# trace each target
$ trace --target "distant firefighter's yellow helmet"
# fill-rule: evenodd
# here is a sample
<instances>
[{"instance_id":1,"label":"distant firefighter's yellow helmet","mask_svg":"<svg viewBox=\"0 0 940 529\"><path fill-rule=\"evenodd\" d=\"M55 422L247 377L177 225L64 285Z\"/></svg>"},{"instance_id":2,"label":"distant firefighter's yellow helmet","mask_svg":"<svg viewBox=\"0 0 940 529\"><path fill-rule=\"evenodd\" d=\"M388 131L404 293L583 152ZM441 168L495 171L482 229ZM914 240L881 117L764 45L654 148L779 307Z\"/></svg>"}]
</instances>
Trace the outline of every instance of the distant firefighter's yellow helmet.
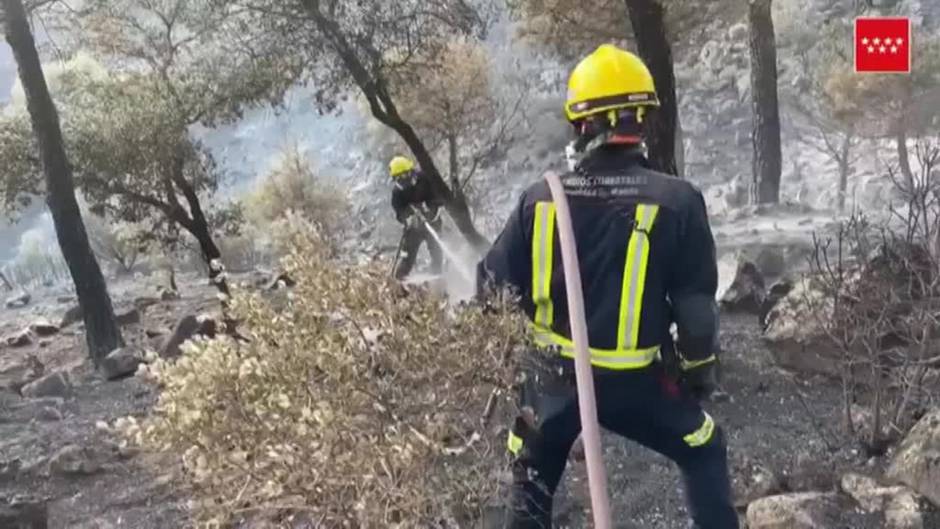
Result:
<instances>
[{"instance_id":1,"label":"distant firefighter's yellow helmet","mask_svg":"<svg viewBox=\"0 0 940 529\"><path fill-rule=\"evenodd\" d=\"M389 171L392 178L399 178L406 175L415 169L415 163L410 159L403 156L396 156L389 162Z\"/></svg>"}]
</instances>

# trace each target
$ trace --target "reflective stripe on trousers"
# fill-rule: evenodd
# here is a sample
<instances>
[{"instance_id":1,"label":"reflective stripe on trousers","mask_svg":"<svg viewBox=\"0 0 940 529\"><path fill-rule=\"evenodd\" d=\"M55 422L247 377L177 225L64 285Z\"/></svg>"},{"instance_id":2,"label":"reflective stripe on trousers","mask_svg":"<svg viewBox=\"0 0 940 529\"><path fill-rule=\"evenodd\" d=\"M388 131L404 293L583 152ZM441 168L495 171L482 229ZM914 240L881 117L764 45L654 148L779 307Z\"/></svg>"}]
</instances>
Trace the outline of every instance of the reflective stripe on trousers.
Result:
<instances>
[{"instance_id":1,"label":"reflective stripe on trousers","mask_svg":"<svg viewBox=\"0 0 940 529\"><path fill-rule=\"evenodd\" d=\"M659 355L659 346L642 349L638 349L638 340L650 247L649 236L659 210L659 205L639 204L636 208L634 224L627 247L623 275L616 349L610 350L591 348L592 365L610 369L636 369L649 366ZM554 250L555 205L551 202L537 202L535 209L532 244L532 298L535 308L534 326L537 343L542 346L554 346L559 348L562 355L570 358L574 357L573 344L569 338L552 331L553 317L553 307L551 299L551 284Z\"/></svg>"}]
</instances>

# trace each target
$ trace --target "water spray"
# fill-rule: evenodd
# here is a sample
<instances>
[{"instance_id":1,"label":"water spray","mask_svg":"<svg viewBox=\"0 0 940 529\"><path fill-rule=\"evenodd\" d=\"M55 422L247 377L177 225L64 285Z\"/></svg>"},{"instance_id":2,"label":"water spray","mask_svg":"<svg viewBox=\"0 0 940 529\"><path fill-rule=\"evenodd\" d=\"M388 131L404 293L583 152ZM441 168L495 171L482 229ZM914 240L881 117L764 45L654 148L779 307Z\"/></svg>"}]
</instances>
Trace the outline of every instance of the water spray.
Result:
<instances>
[{"instance_id":1,"label":"water spray","mask_svg":"<svg viewBox=\"0 0 940 529\"><path fill-rule=\"evenodd\" d=\"M469 283L475 283L475 273L465 268L460 262L458 254L445 243L442 238L433 227L427 217L420 209L414 208L414 210L421 220L432 237L439 246L447 258L461 277L461 278Z\"/></svg>"}]
</instances>

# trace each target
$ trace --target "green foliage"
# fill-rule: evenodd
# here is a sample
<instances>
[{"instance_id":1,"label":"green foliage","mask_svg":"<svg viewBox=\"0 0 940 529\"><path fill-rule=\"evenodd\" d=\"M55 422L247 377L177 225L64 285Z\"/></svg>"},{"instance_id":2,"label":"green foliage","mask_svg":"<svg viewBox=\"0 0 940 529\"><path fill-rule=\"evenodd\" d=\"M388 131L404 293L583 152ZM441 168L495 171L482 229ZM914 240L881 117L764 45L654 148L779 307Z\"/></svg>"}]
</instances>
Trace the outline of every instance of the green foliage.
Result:
<instances>
[{"instance_id":1,"label":"green foliage","mask_svg":"<svg viewBox=\"0 0 940 529\"><path fill-rule=\"evenodd\" d=\"M516 348L524 344L526 325L507 304L487 313L474 306L445 310L444 302L423 291L406 291L389 279L385 266L349 267L329 259L321 243L302 237L286 262L288 274L298 282L281 312L256 295L236 294L230 307L248 341L239 343L225 337L193 345L175 364L159 360L149 366L147 374L163 388L153 415L143 421L123 420L117 425L133 442L151 450L181 455L197 500L197 521L224 523L239 515L280 515L298 511L330 527L430 527L446 521L466 526L497 493L497 474L503 467L503 436L494 436L485 424L493 395L509 396Z\"/></svg>"}]
</instances>

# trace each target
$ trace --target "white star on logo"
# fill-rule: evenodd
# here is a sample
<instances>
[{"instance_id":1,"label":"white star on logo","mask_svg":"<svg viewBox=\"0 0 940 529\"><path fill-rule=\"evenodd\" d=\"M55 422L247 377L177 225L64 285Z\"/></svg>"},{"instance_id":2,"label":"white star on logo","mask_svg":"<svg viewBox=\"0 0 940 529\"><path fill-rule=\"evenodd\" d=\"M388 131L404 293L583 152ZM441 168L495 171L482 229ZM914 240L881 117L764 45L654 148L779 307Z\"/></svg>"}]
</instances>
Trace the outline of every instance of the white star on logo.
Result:
<instances>
[{"instance_id":1,"label":"white star on logo","mask_svg":"<svg viewBox=\"0 0 940 529\"><path fill-rule=\"evenodd\" d=\"M895 39L896 44L899 46L903 45L904 41L904 39L900 38L896 38L898 39Z\"/></svg>"},{"instance_id":2,"label":"white star on logo","mask_svg":"<svg viewBox=\"0 0 940 529\"><path fill-rule=\"evenodd\" d=\"M873 53L875 50L876 49L872 46L868 46L867 50L869 53Z\"/></svg>"},{"instance_id":3,"label":"white star on logo","mask_svg":"<svg viewBox=\"0 0 940 529\"><path fill-rule=\"evenodd\" d=\"M885 44L887 45L891 45L892 43L892 39L890 38L886 38L884 41Z\"/></svg>"},{"instance_id":4,"label":"white star on logo","mask_svg":"<svg viewBox=\"0 0 940 529\"><path fill-rule=\"evenodd\" d=\"M879 49L880 54L881 53L885 53L886 52L886 48L885 46L881 46Z\"/></svg>"},{"instance_id":5,"label":"white star on logo","mask_svg":"<svg viewBox=\"0 0 940 529\"><path fill-rule=\"evenodd\" d=\"M897 53L898 49L897 46L892 46L891 49L891 53Z\"/></svg>"},{"instance_id":6,"label":"white star on logo","mask_svg":"<svg viewBox=\"0 0 940 529\"><path fill-rule=\"evenodd\" d=\"M861 38L861 43L864 45L868 45L869 41L870 40L866 37L865 36L862 40Z\"/></svg>"},{"instance_id":7,"label":"white star on logo","mask_svg":"<svg viewBox=\"0 0 940 529\"><path fill-rule=\"evenodd\" d=\"M881 41L881 39L877 37L873 39L873 43L876 45L879 45Z\"/></svg>"}]
</instances>

